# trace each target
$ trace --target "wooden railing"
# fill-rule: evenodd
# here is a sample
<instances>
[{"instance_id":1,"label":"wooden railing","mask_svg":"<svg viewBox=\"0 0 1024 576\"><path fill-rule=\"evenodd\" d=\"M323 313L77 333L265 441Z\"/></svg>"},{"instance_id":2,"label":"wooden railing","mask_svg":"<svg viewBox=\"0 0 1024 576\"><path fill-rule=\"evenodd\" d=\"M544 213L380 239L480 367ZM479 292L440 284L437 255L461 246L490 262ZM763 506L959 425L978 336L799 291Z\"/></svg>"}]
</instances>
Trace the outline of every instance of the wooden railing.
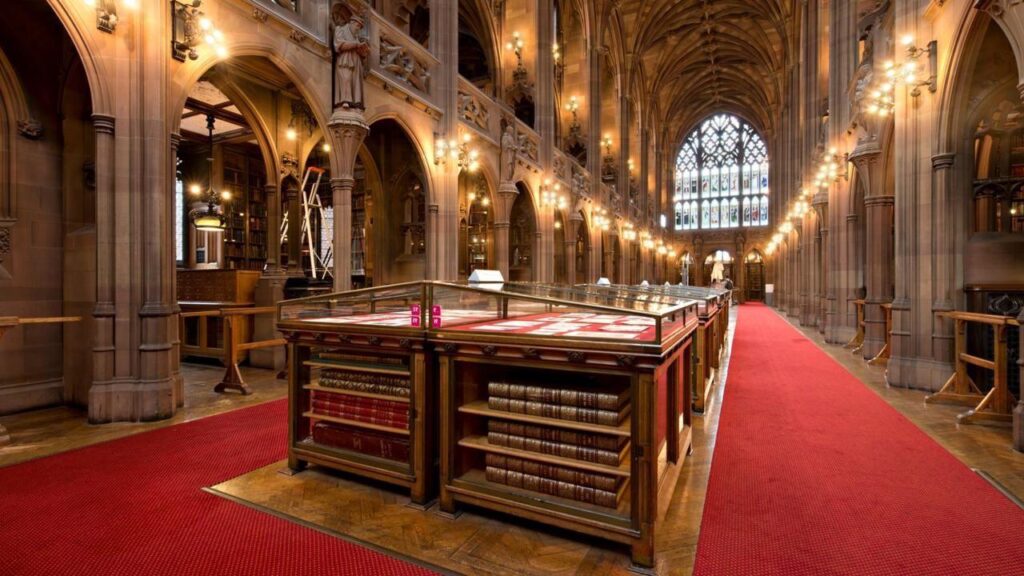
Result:
<instances>
[{"instance_id":1,"label":"wooden railing","mask_svg":"<svg viewBox=\"0 0 1024 576\"><path fill-rule=\"evenodd\" d=\"M852 349L852 353L856 354L862 350L865 337L865 300L861 299L851 301L855 305L856 315L856 332L854 336L844 347Z\"/></svg>"},{"instance_id":2,"label":"wooden railing","mask_svg":"<svg viewBox=\"0 0 1024 576\"><path fill-rule=\"evenodd\" d=\"M0 317L0 340L9 331L19 326L31 325L56 324L79 322L83 318L76 316L71 316L65 317L36 317L32 318L10 317ZM4 426L0 423L0 446L7 444L10 440L10 434Z\"/></svg>"},{"instance_id":3,"label":"wooden railing","mask_svg":"<svg viewBox=\"0 0 1024 576\"><path fill-rule=\"evenodd\" d=\"M236 390L244 394L250 394L251 390L245 381L238 367L242 353L251 350L287 345L287 341L283 338L274 338L266 340L244 342L242 337L244 333L239 322L248 321L248 318L263 314L275 314L277 310L275 306L252 308L232 308L220 310L221 315L224 319L225 362L226 370L223 380L214 387L215 392L221 393L230 389Z\"/></svg>"},{"instance_id":4,"label":"wooden railing","mask_svg":"<svg viewBox=\"0 0 1024 576\"><path fill-rule=\"evenodd\" d=\"M187 319L194 318L199 319L198 332L198 346L182 346L181 355L186 358L194 348L205 352L218 351L226 369L223 378L214 388L215 392L221 393L227 390L236 390L244 394L250 394L251 390L242 375L238 365L245 359L245 353L251 350L285 345L287 341L282 338L254 341L250 341L251 327L248 323L249 319L259 315L276 313L276 307L227 307L209 310L182 312L179 316L179 326L183 335ZM222 329L222 347L211 346L208 340L208 322L210 318L219 318L223 320ZM283 372L277 376L282 377Z\"/></svg>"},{"instance_id":5,"label":"wooden railing","mask_svg":"<svg viewBox=\"0 0 1024 576\"><path fill-rule=\"evenodd\" d=\"M1020 327L1020 322L1010 317L966 312L940 312L938 316L955 321L955 344L954 359L955 371L939 391L925 398L927 403L944 403L962 405L973 407L957 417L960 423L992 422L1007 423L1012 421L1012 412L1016 402L1008 388L1008 360L1007 330L1011 327ZM994 359L981 358L967 352L967 329L971 323L988 326L993 330ZM974 366L993 372L993 387L984 394L968 373L968 366Z\"/></svg>"},{"instance_id":6,"label":"wooden railing","mask_svg":"<svg viewBox=\"0 0 1024 576\"><path fill-rule=\"evenodd\" d=\"M871 365L887 365L891 350L892 322L892 303L886 303L880 305L884 315L885 334L884 345L877 355L867 362Z\"/></svg>"}]
</instances>

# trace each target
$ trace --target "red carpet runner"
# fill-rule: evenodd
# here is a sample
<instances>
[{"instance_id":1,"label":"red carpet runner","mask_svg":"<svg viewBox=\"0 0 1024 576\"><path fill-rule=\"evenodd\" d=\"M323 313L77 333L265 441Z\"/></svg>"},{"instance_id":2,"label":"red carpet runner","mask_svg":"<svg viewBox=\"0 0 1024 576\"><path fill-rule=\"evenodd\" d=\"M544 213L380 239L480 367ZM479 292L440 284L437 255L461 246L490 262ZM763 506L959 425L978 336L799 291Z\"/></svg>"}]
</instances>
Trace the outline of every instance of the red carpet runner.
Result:
<instances>
[{"instance_id":1,"label":"red carpet runner","mask_svg":"<svg viewBox=\"0 0 1024 576\"><path fill-rule=\"evenodd\" d=\"M0 469L0 573L5 576L74 574L79 575L278 575L403 575L432 574L425 569L200 491L202 487L212 485L286 457L286 401L278 401L137 435L6 468Z\"/></svg>"},{"instance_id":2,"label":"red carpet runner","mask_svg":"<svg viewBox=\"0 0 1024 576\"><path fill-rule=\"evenodd\" d=\"M694 574L699 576L766 575L1005 575L1024 574L1024 512L927 436L769 308L745 304L739 314L706 499Z\"/></svg>"}]
</instances>

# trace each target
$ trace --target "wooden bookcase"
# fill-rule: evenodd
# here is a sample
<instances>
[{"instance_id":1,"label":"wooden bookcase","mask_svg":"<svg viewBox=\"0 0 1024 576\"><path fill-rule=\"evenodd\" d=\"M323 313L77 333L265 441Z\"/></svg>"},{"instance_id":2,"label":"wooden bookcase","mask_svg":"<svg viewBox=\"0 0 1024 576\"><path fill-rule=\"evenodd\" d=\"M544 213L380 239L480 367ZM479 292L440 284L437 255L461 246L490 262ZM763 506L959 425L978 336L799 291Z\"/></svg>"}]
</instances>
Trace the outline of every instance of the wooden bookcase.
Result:
<instances>
[{"instance_id":1,"label":"wooden bookcase","mask_svg":"<svg viewBox=\"0 0 1024 576\"><path fill-rule=\"evenodd\" d=\"M441 469L440 510L456 516L460 504L482 507L629 545L633 562L644 569L655 566L654 534L657 524L667 508L692 439L690 408L698 305L694 302L676 307L671 328L666 321L653 341L641 343L610 339L537 336L488 330L485 322L466 329L433 325L430 333L438 363ZM628 416L616 424L596 424L496 409L489 404L489 384L498 380L558 390L628 392ZM572 498L494 480L488 474L489 454L602 477L588 482L615 481L614 506L581 500L579 491ZM488 433L493 422L522 424L553 432L569 431L596 437L623 438L618 464L602 463L492 443ZM530 318L513 314L516 305L502 300L491 323L498 325L512 318Z\"/></svg>"},{"instance_id":2,"label":"wooden bookcase","mask_svg":"<svg viewBox=\"0 0 1024 576\"><path fill-rule=\"evenodd\" d=\"M310 463L409 488L412 506L425 507L437 497L436 422L431 416L436 410L436 388L433 383L433 358L429 351L421 318L404 326L382 326L358 321L373 315L391 318L404 314L411 319L410 308L421 305L422 286L414 282L396 290L392 287L360 290L342 294L286 301L279 304L278 327L288 341L289 367L289 470L300 473ZM319 442L314 437L314 426L321 421L361 432L371 438L386 438L389 444L405 443L409 456L400 459ZM338 402L351 403L367 400L408 406L407 424L382 423L328 414L314 405L313 398L336 398ZM388 382L402 381L409 394L379 393L326 386L320 379L338 373L355 377L362 374L370 381L385 376Z\"/></svg>"},{"instance_id":3,"label":"wooden bookcase","mask_svg":"<svg viewBox=\"0 0 1024 576\"><path fill-rule=\"evenodd\" d=\"M245 149L232 146L224 149L223 188L232 194L230 203L226 204L227 227L223 233L225 256L224 266L228 269L263 270L267 258L268 220L264 171L261 156L254 156Z\"/></svg>"}]
</instances>

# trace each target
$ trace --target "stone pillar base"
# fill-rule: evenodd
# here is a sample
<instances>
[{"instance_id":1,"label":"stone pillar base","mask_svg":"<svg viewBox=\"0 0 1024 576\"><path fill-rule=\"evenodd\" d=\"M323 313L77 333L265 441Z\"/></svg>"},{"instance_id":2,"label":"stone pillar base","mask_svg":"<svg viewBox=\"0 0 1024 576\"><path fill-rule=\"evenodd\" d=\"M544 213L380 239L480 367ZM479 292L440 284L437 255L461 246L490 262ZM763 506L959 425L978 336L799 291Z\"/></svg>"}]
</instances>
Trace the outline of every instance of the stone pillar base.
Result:
<instances>
[{"instance_id":1,"label":"stone pillar base","mask_svg":"<svg viewBox=\"0 0 1024 576\"><path fill-rule=\"evenodd\" d=\"M176 379L168 377L162 380L149 382L141 381L119 380L101 383L95 382L89 392L89 409L88 420L90 424L99 424L115 422L143 422L163 420L174 416L176 401Z\"/></svg>"}]
</instances>

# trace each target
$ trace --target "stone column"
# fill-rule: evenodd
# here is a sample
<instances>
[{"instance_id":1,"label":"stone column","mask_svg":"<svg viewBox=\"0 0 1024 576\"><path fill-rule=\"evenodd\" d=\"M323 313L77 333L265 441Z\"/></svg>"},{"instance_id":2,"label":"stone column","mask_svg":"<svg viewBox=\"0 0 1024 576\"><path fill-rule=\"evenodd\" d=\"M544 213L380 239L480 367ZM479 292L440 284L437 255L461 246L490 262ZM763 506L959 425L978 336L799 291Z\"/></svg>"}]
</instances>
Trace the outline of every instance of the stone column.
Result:
<instances>
[{"instance_id":1,"label":"stone column","mask_svg":"<svg viewBox=\"0 0 1024 576\"><path fill-rule=\"evenodd\" d=\"M813 207L818 211L819 222L821 223L820 230L819 250L820 260L817 264L819 268L819 275L815 303L817 307L818 327L819 334L826 334L829 320L831 320L829 311L830 279L829 275L830 265L828 194L819 194L814 197Z\"/></svg>"},{"instance_id":2,"label":"stone column","mask_svg":"<svg viewBox=\"0 0 1024 576\"><path fill-rule=\"evenodd\" d=\"M352 192L354 185L354 168L359 149L369 130L361 111L349 109L336 109L328 122L328 128L333 140L333 172L336 176L331 179L334 210L334 290L339 291L349 290L351 286Z\"/></svg>"},{"instance_id":3,"label":"stone column","mask_svg":"<svg viewBox=\"0 0 1024 576\"><path fill-rule=\"evenodd\" d=\"M893 218L894 196L884 190L882 154L875 141L860 144L851 157L865 188L865 282L866 286L865 309L865 338L862 350L865 358L873 358L885 344L885 325L884 312L880 305L892 301Z\"/></svg>"},{"instance_id":4,"label":"stone column","mask_svg":"<svg viewBox=\"0 0 1024 576\"><path fill-rule=\"evenodd\" d=\"M286 187L281 191L287 203L287 246L288 260L286 271L288 276L303 276L303 265L301 261L301 234L302 212L300 197L301 192L293 179L288 178ZM334 202L335 218L336 227L340 210L335 197ZM335 261L337 261L341 248L335 240Z\"/></svg>"},{"instance_id":5,"label":"stone column","mask_svg":"<svg viewBox=\"0 0 1024 576\"><path fill-rule=\"evenodd\" d=\"M116 310L115 303L116 221L116 207L114 170L115 136L115 119L111 116L95 114L93 118L96 141L95 175L96 187L96 301L93 313L94 336L93 347L93 382L89 392L90 420L96 421L103 420L106 413L106 405L112 402L114 381L117 374L115 331ZM103 404L103 410L96 409Z\"/></svg>"},{"instance_id":6,"label":"stone column","mask_svg":"<svg viewBox=\"0 0 1024 576\"><path fill-rule=\"evenodd\" d=\"M933 200L934 267L935 289L933 307L934 312L951 311L955 309L953 298L955 287L955 273L957 257L954 246L953 223L958 216L955 186L952 181L952 168L955 157L951 152L932 156L932 163L935 186ZM935 360L947 364L952 372L954 342L953 323L936 315L933 318L932 343L932 356Z\"/></svg>"},{"instance_id":7,"label":"stone column","mask_svg":"<svg viewBox=\"0 0 1024 576\"><path fill-rule=\"evenodd\" d=\"M267 218L268 222L267 237L267 259L266 274L275 275L281 273L281 243L280 239L281 203L278 193L278 185L268 182L264 187L267 206Z\"/></svg>"},{"instance_id":8,"label":"stone column","mask_svg":"<svg viewBox=\"0 0 1024 576\"><path fill-rule=\"evenodd\" d=\"M615 282L614 273L614 253L611 232L605 232L600 234L602 247L602 276L606 277Z\"/></svg>"},{"instance_id":9,"label":"stone column","mask_svg":"<svg viewBox=\"0 0 1024 576\"><path fill-rule=\"evenodd\" d=\"M582 224L582 216L576 210L569 218L565 233L565 255L566 259L567 283L569 286L576 284L576 262L577 258L576 249L576 241L580 225Z\"/></svg>"},{"instance_id":10,"label":"stone column","mask_svg":"<svg viewBox=\"0 0 1024 576\"><path fill-rule=\"evenodd\" d=\"M510 212L515 199L519 193L514 183L509 181L499 183L497 205L494 212L494 250L498 269L505 280L509 280L509 262L510 256L509 252Z\"/></svg>"}]
</instances>

